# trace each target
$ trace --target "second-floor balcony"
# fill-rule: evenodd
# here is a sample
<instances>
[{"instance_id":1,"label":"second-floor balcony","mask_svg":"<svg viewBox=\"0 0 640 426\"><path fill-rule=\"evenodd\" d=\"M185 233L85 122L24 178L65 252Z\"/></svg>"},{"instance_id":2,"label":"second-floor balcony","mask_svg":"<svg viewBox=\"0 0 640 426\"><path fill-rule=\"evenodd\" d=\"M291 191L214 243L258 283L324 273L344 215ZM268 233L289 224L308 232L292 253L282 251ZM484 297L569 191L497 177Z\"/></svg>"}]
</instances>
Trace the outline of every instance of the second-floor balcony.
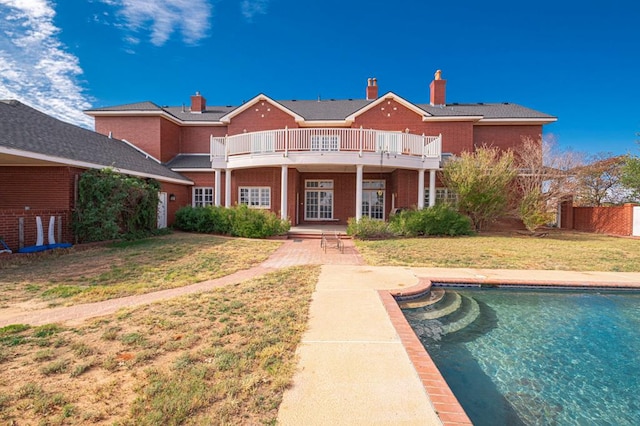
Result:
<instances>
[{"instance_id":1,"label":"second-floor balcony","mask_svg":"<svg viewBox=\"0 0 640 426\"><path fill-rule=\"evenodd\" d=\"M210 156L212 162L229 161L244 156L258 157L279 154L283 157L299 154L303 154L307 156L343 153L347 153L361 157L382 153L405 159L424 160L428 159L432 162L439 162L441 155L442 139L441 135L435 136L416 135L408 133L356 128L300 128L253 132L223 137L210 137Z\"/></svg>"}]
</instances>

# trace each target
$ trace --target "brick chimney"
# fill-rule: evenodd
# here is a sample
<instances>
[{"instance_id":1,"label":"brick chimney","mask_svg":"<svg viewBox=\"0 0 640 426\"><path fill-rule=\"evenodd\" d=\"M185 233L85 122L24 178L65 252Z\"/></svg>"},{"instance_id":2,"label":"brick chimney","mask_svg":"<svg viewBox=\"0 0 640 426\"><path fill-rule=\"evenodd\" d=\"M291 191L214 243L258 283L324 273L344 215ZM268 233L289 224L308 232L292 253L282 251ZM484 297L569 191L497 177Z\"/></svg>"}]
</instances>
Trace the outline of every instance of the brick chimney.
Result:
<instances>
[{"instance_id":1,"label":"brick chimney","mask_svg":"<svg viewBox=\"0 0 640 426\"><path fill-rule=\"evenodd\" d=\"M196 94L191 96L191 112L194 113L201 113L205 111L206 109L206 99L198 92L196 92Z\"/></svg>"},{"instance_id":2,"label":"brick chimney","mask_svg":"<svg viewBox=\"0 0 640 426\"><path fill-rule=\"evenodd\" d=\"M442 70L437 70L435 74L434 80L430 83L430 103L432 106L439 105L446 105L446 80L442 79Z\"/></svg>"},{"instance_id":3,"label":"brick chimney","mask_svg":"<svg viewBox=\"0 0 640 426\"><path fill-rule=\"evenodd\" d=\"M369 78L368 80L368 84L366 90L366 100L373 100L378 98L378 92L377 79L375 78Z\"/></svg>"}]
</instances>

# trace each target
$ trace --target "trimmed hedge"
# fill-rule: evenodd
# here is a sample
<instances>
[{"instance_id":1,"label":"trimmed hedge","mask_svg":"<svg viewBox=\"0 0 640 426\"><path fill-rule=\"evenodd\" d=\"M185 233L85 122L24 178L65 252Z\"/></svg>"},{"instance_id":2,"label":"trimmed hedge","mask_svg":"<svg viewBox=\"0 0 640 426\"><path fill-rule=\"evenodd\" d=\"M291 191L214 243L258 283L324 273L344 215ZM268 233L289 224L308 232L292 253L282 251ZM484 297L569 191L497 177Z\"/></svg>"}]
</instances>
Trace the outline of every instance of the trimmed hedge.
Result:
<instances>
[{"instance_id":1,"label":"trimmed hedge","mask_svg":"<svg viewBox=\"0 0 640 426\"><path fill-rule=\"evenodd\" d=\"M364 217L357 221L353 218L348 219L347 234L360 239L382 239L397 236L407 237L428 236L448 236L469 235L473 234L472 224L469 218L461 214L446 204L441 204L433 207L417 210L406 210L392 216L389 222Z\"/></svg>"},{"instance_id":2,"label":"trimmed hedge","mask_svg":"<svg viewBox=\"0 0 640 426\"><path fill-rule=\"evenodd\" d=\"M186 206L176 211L175 227L183 231L216 234L250 238L264 238L277 235L285 235L290 228L289 221L279 219L274 213L264 210L251 209L244 205L229 208L213 206L199 207Z\"/></svg>"},{"instance_id":3,"label":"trimmed hedge","mask_svg":"<svg viewBox=\"0 0 640 426\"><path fill-rule=\"evenodd\" d=\"M459 213L447 204L438 204L438 205L420 210L406 210L392 216L390 220L390 227L395 234L409 237L418 236L448 236L469 235L473 234L473 229L471 221L468 217Z\"/></svg>"}]
</instances>

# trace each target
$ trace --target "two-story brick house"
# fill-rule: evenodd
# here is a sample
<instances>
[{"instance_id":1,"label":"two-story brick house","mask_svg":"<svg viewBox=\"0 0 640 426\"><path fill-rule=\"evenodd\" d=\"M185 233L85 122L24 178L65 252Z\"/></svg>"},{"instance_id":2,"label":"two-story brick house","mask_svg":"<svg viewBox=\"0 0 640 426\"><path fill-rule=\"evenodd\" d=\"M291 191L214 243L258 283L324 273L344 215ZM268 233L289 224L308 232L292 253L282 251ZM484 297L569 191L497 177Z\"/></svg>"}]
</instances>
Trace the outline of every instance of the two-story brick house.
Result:
<instances>
[{"instance_id":1,"label":"two-story brick house","mask_svg":"<svg viewBox=\"0 0 640 426\"><path fill-rule=\"evenodd\" d=\"M208 106L204 97L198 93L191 97L191 107L160 107L151 101L85 111L94 118L97 132L130 142L194 182L194 186L177 188L170 198L169 223L178 207L185 205L225 205L246 204L252 207L268 209L291 221L295 225L309 223L346 223L347 218L367 216L385 220L393 208L414 206L420 208L435 204L437 198L451 196L439 182L437 172L441 167L443 156L474 150L476 146L489 145L506 149L518 146L524 137L540 139L543 125L556 121L555 117L511 103L446 104L446 82L438 71L430 85L430 104L413 103L391 92L379 96L376 78L367 80L365 99L331 100L275 100L262 93L239 106Z\"/></svg>"}]
</instances>

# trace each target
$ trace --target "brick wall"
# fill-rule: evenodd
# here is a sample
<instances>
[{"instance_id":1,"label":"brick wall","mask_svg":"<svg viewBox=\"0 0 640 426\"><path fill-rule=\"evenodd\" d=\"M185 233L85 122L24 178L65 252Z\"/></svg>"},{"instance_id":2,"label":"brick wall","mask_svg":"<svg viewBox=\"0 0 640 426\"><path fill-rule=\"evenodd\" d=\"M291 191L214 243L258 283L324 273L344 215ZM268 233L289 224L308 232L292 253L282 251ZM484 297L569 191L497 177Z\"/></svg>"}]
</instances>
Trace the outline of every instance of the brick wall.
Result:
<instances>
[{"instance_id":1,"label":"brick wall","mask_svg":"<svg viewBox=\"0 0 640 426\"><path fill-rule=\"evenodd\" d=\"M228 126L228 134L231 135L241 134L245 132L251 132L267 130L272 130L288 128L297 128L298 126L293 117L267 101L259 101L242 112L233 118Z\"/></svg>"},{"instance_id":2,"label":"brick wall","mask_svg":"<svg viewBox=\"0 0 640 426\"><path fill-rule=\"evenodd\" d=\"M167 226L172 226L175 221L175 214L178 209L184 206L191 205L191 186L167 183L161 183L161 192L167 192ZM173 193L175 200L171 201L170 197Z\"/></svg>"},{"instance_id":3,"label":"brick wall","mask_svg":"<svg viewBox=\"0 0 640 426\"><path fill-rule=\"evenodd\" d=\"M358 116L351 127L357 128L361 127L368 129L405 132L408 130L412 134L431 136L443 135L443 141L442 152L458 154L463 151L473 151L474 127L472 122L423 122L422 116L393 100L387 100Z\"/></svg>"},{"instance_id":4,"label":"brick wall","mask_svg":"<svg viewBox=\"0 0 640 426\"><path fill-rule=\"evenodd\" d=\"M473 127L473 144L478 147L484 145L498 147L502 149L514 148L521 145L523 138L529 138L535 141L540 140L542 133L542 125L513 125L491 126L479 125Z\"/></svg>"},{"instance_id":5,"label":"brick wall","mask_svg":"<svg viewBox=\"0 0 640 426\"><path fill-rule=\"evenodd\" d=\"M36 217L40 215L43 228L43 232L44 244L48 244L48 232L50 217L55 216L54 233L54 237L57 243L63 242L68 243L74 243L71 226L71 211L63 209L32 209L28 210L20 209L0 209L0 236L5 242L11 250L16 251L21 248L19 236L20 220L22 217L24 234L23 246L32 246L36 244L37 238L37 232ZM59 240L58 221L61 221L61 237Z\"/></svg>"},{"instance_id":6,"label":"brick wall","mask_svg":"<svg viewBox=\"0 0 640 426\"><path fill-rule=\"evenodd\" d=\"M633 227L633 208L636 204L626 204L622 206L600 207L573 207L571 201L566 201L561 204L560 210L561 212L560 224L562 229L574 229L579 231L600 233L613 235L626 236L632 235Z\"/></svg>"},{"instance_id":7,"label":"brick wall","mask_svg":"<svg viewBox=\"0 0 640 426\"><path fill-rule=\"evenodd\" d=\"M160 122L160 157L155 157L162 162L167 162L174 158L178 154L180 153L181 143L181 127L173 122L163 119Z\"/></svg>"},{"instance_id":8,"label":"brick wall","mask_svg":"<svg viewBox=\"0 0 640 426\"><path fill-rule=\"evenodd\" d=\"M161 122L162 118L158 117L130 117L126 116L116 117L109 117L99 116L95 118L95 128L96 132L107 135L111 132L113 138L120 139L125 139L156 158L160 160L162 156L160 143L161 139Z\"/></svg>"},{"instance_id":9,"label":"brick wall","mask_svg":"<svg viewBox=\"0 0 640 426\"><path fill-rule=\"evenodd\" d=\"M66 167L26 167L0 167L0 209L16 209L25 210L25 208L34 209L68 210L72 208L74 189L74 177L83 170Z\"/></svg>"},{"instance_id":10,"label":"brick wall","mask_svg":"<svg viewBox=\"0 0 640 426\"><path fill-rule=\"evenodd\" d=\"M180 153L210 153L210 138L212 134L215 137L224 137L227 132L227 126L207 126L203 127L199 126L186 126L181 129L181 136Z\"/></svg>"}]
</instances>

